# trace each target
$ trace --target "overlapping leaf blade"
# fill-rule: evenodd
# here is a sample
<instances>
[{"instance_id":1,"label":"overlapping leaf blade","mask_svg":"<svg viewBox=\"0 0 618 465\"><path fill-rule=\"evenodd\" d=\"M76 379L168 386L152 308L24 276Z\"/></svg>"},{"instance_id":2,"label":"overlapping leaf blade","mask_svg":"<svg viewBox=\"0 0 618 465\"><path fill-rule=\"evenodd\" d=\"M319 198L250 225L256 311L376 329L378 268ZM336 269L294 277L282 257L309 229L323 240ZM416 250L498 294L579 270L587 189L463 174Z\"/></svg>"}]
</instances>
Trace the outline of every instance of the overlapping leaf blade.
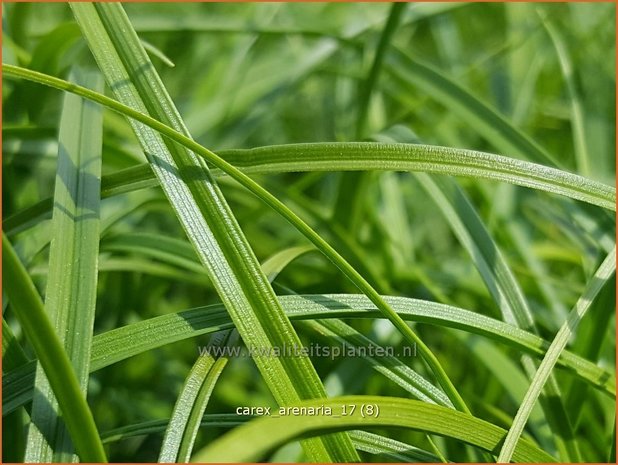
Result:
<instances>
[{"instance_id":1,"label":"overlapping leaf blade","mask_svg":"<svg viewBox=\"0 0 618 465\"><path fill-rule=\"evenodd\" d=\"M172 416L167 427L158 461L160 463L187 463L190 458L197 433L201 425L203 415L215 385L228 361L228 355L217 356L206 351L199 356L186 379L181 392L176 402ZM231 330L213 335L208 347L209 349L230 347L234 344L237 338L231 337Z\"/></svg>"},{"instance_id":2,"label":"overlapping leaf blade","mask_svg":"<svg viewBox=\"0 0 618 465\"><path fill-rule=\"evenodd\" d=\"M224 462L253 461L263 459L268 452L290 440L301 435L316 434L334 429L352 429L360 427L384 426L408 428L454 438L493 453L500 444L506 432L501 428L469 415L443 407L412 400L406 400L393 397L353 396L344 396L321 402L311 401L298 405L306 407L329 407L337 414L330 415L280 416L276 418L267 417L252 421L238 428L219 439L192 458L196 462ZM528 441L521 439L517 444L514 460L526 462L555 462L554 458L541 450ZM379 409L379 415L375 416L356 414L345 416L340 414L343 405L353 405L360 406L373 405ZM238 442L241 437L244 448L233 447Z\"/></svg>"},{"instance_id":3,"label":"overlapping leaf blade","mask_svg":"<svg viewBox=\"0 0 618 465\"><path fill-rule=\"evenodd\" d=\"M84 394L87 388L95 308L98 262L99 228L99 215L102 137L102 108L68 93L65 98L60 126L58 163L56 179L48 280L45 301L46 311L52 320L70 358ZM52 387L48 382L43 367L38 367L35 385L37 392L33 402L25 459L30 462L75 461L70 436L57 412L58 406ZM73 73L75 81L95 89L102 89L104 80L96 70L76 68Z\"/></svg>"},{"instance_id":4,"label":"overlapping leaf blade","mask_svg":"<svg viewBox=\"0 0 618 465\"><path fill-rule=\"evenodd\" d=\"M370 143L316 143L312 144L291 144L239 150L224 150L217 153L226 161L241 168L245 174L259 174L304 171L388 170L429 172L459 176L478 177L533 188L583 201L614 211L616 191L613 187L569 173L538 165L491 154L466 150L422 145ZM142 165L102 177L102 196L107 197L155 185L153 172L148 165ZM63 90L77 92L81 95L91 98L111 108L115 107L112 101L81 90L59 80L50 80L19 68L7 67L6 74L32 79ZM34 206L6 219L7 231L16 232L34 219L43 217L51 206L51 200L44 200ZM212 174L216 177L225 175L219 170L213 170ZM136 117L116 106L117 110L131 117ZM160 129L162 133L172 137L172 132Z\"/></svg>"}]
</instances>

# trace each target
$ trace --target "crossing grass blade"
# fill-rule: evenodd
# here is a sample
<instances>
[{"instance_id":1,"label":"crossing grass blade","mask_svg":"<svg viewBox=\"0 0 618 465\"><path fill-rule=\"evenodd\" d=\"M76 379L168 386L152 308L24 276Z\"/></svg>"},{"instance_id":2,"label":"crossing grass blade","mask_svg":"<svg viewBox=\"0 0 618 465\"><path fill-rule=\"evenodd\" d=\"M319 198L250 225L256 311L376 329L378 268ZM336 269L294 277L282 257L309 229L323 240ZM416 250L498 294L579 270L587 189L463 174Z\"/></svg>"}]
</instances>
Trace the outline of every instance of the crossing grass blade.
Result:
<instances>
[{"instance_id":1,"label":"crossing grass blade","mask_svg":"<svg viewBox=\"0 0 618 465\"><path fill-rule=\"evenodd\" d=\"M104 444L112 443L125 440L133 437L154 434L164 433L167 429L169 425L169 420L163 419L158 420L153 420L127 425L102 432L101 436ZM206 427L232 427L241 425L255 417L252 416L239 416L235 414L205 414L201 421L201 426Z\"/></svg>"},{"instance_id":2,"label":"crossing grass blade","mask_svg":"<svg viewBox=\"0 0 618 465\"><path fill-rule=\"evenodd\" d=\"M565 196L610 210L615 211L615 188L577 175L545 166L493 154L469 150L413 144L349 143L317 143L262 147L254 149L225 151L226 157L225 161L177 131L145 114L90 90L63 80L15 66L3 64L3 70L6 76L26 79L79 95L113 109L154 129L203 157L222 171L236 179L251 190L258 190L240 173L229 164L237 166L249 174L301 171L374 170L405 170L474 177L505 182ZM147 181L146 168L131 169L130 174L143 181ZM131 183L116 179L116 183L124 189Z\"/></svg>"},{"instance_id":3,"label":"crossing grass blade","mask_svg":"<svg viewBox=\"0 0 618 465\"><path fill-rule=\"evenodd\" d=\"M518 326L529 331L534 325L533 318L522 292L517 283L503 256L465 194L453 180L446 178L434 177L424 174L416 174L420 184L434 202L445 217L464 248L473 261L494 300L499 307L503 316L504 321L514 326Z\"/></svg>"},{"instance_id":4,"label":"crossing grass blade","mask_svg":"<svg viewBox=\"0 0 618 465\"><path fill-rule=\"evenodd\" d=\"M531 411L540 395L543 387L549 378L559 356L566 346L581 320L585 315L596 297L608 280L614 275L616 268L616 252L615 248L608 255L590 281L585 291L580 298L552 342L532 381L524 399L521 404L502 447L498 459L499 463L509 463L513 456L515 446L522 433Z\"/></svg>"},{"instance_id":5,"label":"crossing grass blade","mask_svg":"<svg viewBox=\"0 0 618 465\"><path fill-rule=\"evenodd\" d=\"M131 119L133 128L161 185L241 335L248 346L264 347L300 345L300 341L281 308L233 214L204 161L182 146L162 137L158 132ZM84 36L106 80L119 99L139 113L148 114L174 127L188 137L186 128L120 4L84 4L72 4L72 9ZM283 405L303 399L325 397L324 389L308 357L288 358L281 359L257 357L255 361L278 402ZM319 461L353 461L359 459L349 440L343 433L335 436L305 441L310 458Z\"/></svg>"},{"instance_id":6,"label":"crossing grass blade","mask_svg":"<svg viewBox=\"0 0 618 465\"><path fill-rule=\"evenodd\" d=\"M373 357L366 354L373 349L373 353L379 354L379 346L347 324L337 319L330 320L307 320L297 323L301 328L323 337L331 344L337 342L352 349L376 370L411 393L415 398L445 406L454 407L446 395L396 357L387 355L377 355ZM292 247L283 250L272 256L262 264L262 268L271 283L277 276L289 263L303 254L313 249L312 247Z\"/></svg>"},{"instance_id":7,"label":"crossing grass blade","mask_svg":"<svg viewBox=\"0 0 618 465\"><path fill-rule=\"evenodd\" d=\"M178 398L164 436L163 443L158 461L160 463L187 463L191 455L195 439L202 422L203 415L215 385L228 361L228 357L224 355L216 357L207 352L199 356L187 378ZM228 347L234 344L237 338L233 338L231 330L213 335L208 347Z\"/></svg>"},{"instance_id":8,"label":"crossing grass blade","mask_svg":"<svg viewBox=\"0 0 618 465\"><path fill-rule=\"evenodd\" d=\"M146 351L185 339L230 328L232 324L222 305L213 305L157 317L106 332L96 336L93 341L91 370L95 371ZM542 357L549 346L548 342L535 335L491 318L456 307L422 300L399 297L385 297L391 306L406 320L458 329L484 336L536 357ZM279 300L289 317L294 320L334 318L378 318L382 315L366 297L359 295L318 295L280 296ZM556 363L608 396L615 396L615 381L610 372L568 351L564 351ZM3 380L3 390L7 393L3 398L3 414L9 413L32 398L33 366L32 362L6 374Z\"/></svg>"}]
</instances>

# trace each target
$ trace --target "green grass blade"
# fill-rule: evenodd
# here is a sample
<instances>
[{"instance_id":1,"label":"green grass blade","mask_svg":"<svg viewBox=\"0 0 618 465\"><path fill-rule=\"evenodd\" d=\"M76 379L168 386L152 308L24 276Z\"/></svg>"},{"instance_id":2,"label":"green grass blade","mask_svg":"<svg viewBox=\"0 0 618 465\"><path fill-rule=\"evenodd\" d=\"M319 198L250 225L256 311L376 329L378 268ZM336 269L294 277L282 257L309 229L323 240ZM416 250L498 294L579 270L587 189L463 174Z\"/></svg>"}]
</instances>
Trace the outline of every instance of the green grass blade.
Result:
<instances>
[{"instance_id":1,"label":"green grass blade","mask_svg":"<svg viewBox=\"0 0 618 465\"><path fill-rule=\"evenodd\" d=\"M590 156L587 147L584 114L580 97L576 85L572 61L565 43L561 35L552 22L544 18L543 23L554 47L559 60L560 66L566 86L571 106L571 120L575 158L578 172L585 176L590 177L591 175Z\"/></svg>"},{"instance_id":2,"label":"green grass blade","mask_svg":"<svg viewBox=\"0 0 618 465\"><path fill-rule=\"evenodd\" d=\"M4 373L15 369L28 363L29 359L9 326L3 317L2 322L2 367Z\"/></svg>"},{"instance_id":3,"label":"green grass blade","mask_svg":"<svg viewBox=\"0 0 618 465\"><path fill-rule=\"evenodd\" d=\"M191 245L184 241L159 234L143 233L126 233L107 237L102 240L101 247L101 252L116 252L134 254L138 254L174 265L185 269L198 276L207 274L204 268L201 264L197 255Z\"/></svg>"},{"instance_id":4,"label":"green grass blade","mask_svg":"<svg viewBox=\"0 0 618 465\"><path fill-rule=\"evenodd\" d=\"M378 82L379 77L385 57L393 36L401 20L407 4L397 2L392 4L388 18L380 37L371 67L366 79L362 82L359 99L359 108L357 120L357 124L356 139L362 139L366 131L367 119L370 102L372 94Z\"/></svg>"},{"instance_id":5,"label":"green grass blade","mask_svg":"<svg viewBox=\"0 0 618 465\"><path fill-rule=\"evenodd\" d=\"M403 2L397 2L392 4L388 18L380 36L371 66L367 76L359 85L359 106L356 123L356 140L362 140L365 135L372 94L379 81L379 77L384 59L392 38L400 23L407 4ZM339 184L339 190L333 213L333 219L341 224L350 231L355 231L361 209L364 190L367 186L368 181L366 173L344 173Z\"/></svg>"},{"instance_id":6,"label":"green grass blade","mask_svg":"<svg viewBox=\"0 0 618 465\"><path fill-rule=\"evenodd\" d=\"M261 266L264 273L270 282L274 281L278 275L287 265L300 256L312 251L316 249L312 246L298 246L285 249L269 257Z\"/></svg>"},{"instance_id":7,"label":"green grass blade","mask_svg":"<svg viewBox=\"0 0 618 465\"><path fill-rule=\"evenodd\" d=\"M23 462L23 455L25 448L25 437L24 418L25 410L19 409L12 412L2 420L2 426L3 430L2 441L3 454L2 458L4 462ZM3 317L2 322L2 366L3 374L7 372L28 364L29 359L19 343L10 327Z\"/></svg>"},{"instance_id":8,"label":"green grass blade","mask_svg":"<svg viewBox=\"0 0 618 465\"><path fill-rule=\"evenodd\" d=\"M502 165L508 165L512 159L479 152L420 145L355 143L323 143L319 144L296 144L262 147L244 150L224 150L216 152L220 157L243 170L247 174L258 174L300 171L390 170L403 171L423 171L462 176L477 176L564 195L615 211L615 205L610 202L616 190L609 186L574 175L525 162L517 163L517 168L511 168L509 177L500 172ZM155 176L149 165L145 164L119 171L102 178L102 197L108 197L156 185ZM52 199L44 199L36 204L9 217L4 222L5 230L11 234L17 233L29 224L45 218L52 206ZM79 94L111 108L115 104L104 98L95 98L88 91ZM54 87L71 92L70 85L56 82ZM539 184L539 173L547 171L549 176ZM41 77L32 75L26 70L25 78L34 78L42 84ZM213 170L213 176L218 177L226 174L219 170ZM463 163L456 163L457 156L465 156ZM581 198L582 190L576 186L583 186L585 198ZM480 158L490 158L484 161L479 164Z\"/></svg>"},{"instance_id":9,"label":"green grass blade","mask_svg":"<svg viewBox=\"0 0 618 465\"><path fill-rule=\"evenodd\" d=\"M363 431L353 431L349 433L355 446L359 450L374 454L387 457L396 462L411 463L425 462L430 463L436 463L442 460L435 455L417 447L383 436Z\"/></svg>"},{"instance_id":10,"label":"green grass blade","mask_svg":"<svg viewBox=\"0 0 618 465\"><path fill-rule=\"evenodd\" d=\"M530 112L535 93L535 87L542 64L545 60L545 54L539 52L539 34L535 33L538 29L538 23L535 11L536 5L526 3L504 4L507 23L507 37L519 45L510 51L508 58L508 78L509 82L508 97L511 121L519 126L525 120L525 116Z\"/></svg>"},{"instance_id":11,"label":"green grass blade","mask_svg":"<svg viewBox=\"0 0 618 465\"><path fill-rule=\"evenodd\" d=\"M99 272L107 272L132 270L132 272L139 273L181 281L196 285L205 286L211 285L211 281L202 268L197 272L180 270L177 266L160 263L154 260L146 259L135 257L107 257L100 260L98 266ZM143 247L137 252L144 252L163 257L166 260L176 263L180 263L185 267L193 268L196 265L186 260L182 260L164 253L159 253L155 250ZM38 276L46 276L49 272L49 267L45 266L35 266L30 269L30 272L33 277Z\"/></svg>"},{"instance_id":12,"label":"green grass blade","mask_svg":"<svg viewBox=\"0 0 618 465\"><path fill-rule=\"evenodd\" d=\"M456 176L472 177L499 181L562 195L615 211L615 188L574 174L545 166L497 155L475 151L417 144L352 143L328 143L290 144L286 146L270 146L253 149L225 151L225 160L249 174L254 172L267 173L298 171L380 170L409 171L419 171Z\"/></svg>"},{"instance_id":13,"label":"green grass blade","mask_svg":"<svg viewBox=\"0 0 618 465\"><path fill-rule=\"evenodd\" d=\"M4 373L2 379L4 393L3 398L3 416L12 413L20 407L32 401L33 395L33 390L36 365L35 360L12 370Z\"/></svg>"},{"instance_id":14,"label":"green grass blade","mask_svg":"<svg viewBox=\"0 0 618 465\"><path fill-rule=\"evenodd\" d=\"M593 303L591 310L596 317L583 320L579 328L576 339L572 347L573 352L592 362L598 362L602 347L608 337L607 328L611 326L612 318L615 314L616 280L615 276L606 284ZM579 422L580 416L584 409L589 392L585 383L574 382L568 391L565 402L568 410L572 415L575 427Z\"/></svg>"},{"instance_id":15,"label":"green grass blade","mask_svg":"<svg viewBox=\"0 0 618 465\"><path fill-rule=\"evenodd\" d=\"M163 62L166 66L171 67L175 67L175 65L171 59L163 53L160 49L148 42L142 39L141 42L145 50L152 56L157 58Z\"/></svg>"},{"instance_id":16,"label":"green grass blade","mask_svg":"<svg viewBox=\"0 0 618 465\"><path fill-rule=\"evenodd\" d=\"M505 260L477 213L465 194L453 179L438 177L432 177L423 173L416 174L420 184L436 204L464 248L473 261L494 300L500 309L505 322L529 331L534 325L534 321L523 294Z\"/></svg>"},{"instance_id":17,"label":"green grass blade","mask_svg":"<svg viewBox=\"0 0 618 465\"><path fill-rule=\"evenodd\" d=\"M201 424L203 415L215 385L227 362L229 357L222 356L215 358L208 352L199 356L187 378L175 405L173 413L165 433L158 463L188 463L192 451L194 442ZM235 343L230 331L226 331L212 336L208 348L216 347L221 348L229 347Z\"/></svg>"},{"instance_id":18,"label":"green grass blade","mask_svg":"<svg viewBox=\"0 0 618 465\"><path fill-rule=\"evenodd\" d=\"M145 188L153 187L158 185L156 178L149 164L145 163L134 167L124 169L108 175L103 176L101 180L101 197L105 198ZM29 226L49 217L53 206L53 198L48 198L40 201L30 207L20 211L6 218L3 223L6 233L11 235L16 234L28 228Z\"/></svg>"},{"instance_id":19,"label":"green grass blade","mask_svg":"<svg viewBox=\"0 0 618 465\"><path fill-rule=\"evenodd\" d=\"M497 383L501 385L513 404L517 406L523 399L529 384L529 379L517 361L505 354L501 347L497 347L490 339L486 339L470 334L454 334L477 360L481 364L485 366ZM530 426L535 438L542 448L547 451L554 446L554 436L539 404L533 411L530 418ZM512 420L512 416L505 414L503 425L508 427Z\"/></svg>"},{"instance_id":20,"label":"green grass blade","mask_svg":"<svg viewBox=\"0 0 618 465\"><path fill-rule=\"evenodd\" d=\"M514 449L522 433L531 411L534 406L558 359L581 320L585 315L596 296L615 272L616 266L616 252L615 248L609 254L590 281L586 289L553 340L534 377L518 411L502 447L498 460L501 464L510 462L514 455Z\"/></svg>"},{"instance_id":21,"label":"green grass blade","mask_svg":"<svg viewBox=\"0 0 618 465\"><path fill-rule=\"evenodd\" d=\"M253 149L219 151L220 156L229 163L240 168L247 174L258 174L307 171L384 170L403 171L417 171L487 179L522 186L568 197L615 211L615 188L563 171L498 155L461 149L412 144L367 143L329 143L295 144L261 147ZM104 196L114 195L154 185L147 166L128 169L103 179ZM86 89L76 89L64 81L54 79L50 84L59 89L77 93L154 127L171 138L195 148L195 144L183 139L179 134L143 115L139 115L103 96L93 94ZM34 79L42 83L50 79L32 73L27 70L5 66L4 72L8 76L17 76ZM211 160L212 156L204 154L203 148L197 153ZM213 170L215 176L224 175L219 170Z\"/></svg>"},{"instance_id":22,"label":"green grass blade","mask_svg":"<svg viewBox=\"0 0 618 465\"><path fill-rule=\"evenodd\" d=\"M37 224L41 221L49 218L53 207L53 199L51 196L50 198L44 199L31 206L16 213L6 218L3 222L4 230L6 234L13 235L23 231Z\"/></svg>"},{"instance_id":23,"label":"green grass blade","mask_svg":"<svg viewBox=\"0 0 618 465\"><path fill-rule=\"evenodd\" d=\"M39 362L43 368L61 409L64 422L71 436L74 446L83 462L106 462L106 456L95 424L76 375L60 340L57 335L34 285L13 249L7 238L3 234L2 267L5 274L5 284L10 280L11 286L3 286L15 314L18 318L23 330L34 349Z\"/></svg>"},{"instance_id":24,"label":"green grass blade","mask_svg":"<svg viewBox=\"0 0 618 465\"><path fill-rule=\"evenodd\" d=\"M4 124L2 128L2 138L6 141L13 139L36 140L43 140L53 138L55 138L57 134L57 129L54 127L23 124L22 125L16 124Z\"/></svg>"},{"instance_id":25,"label":"green grass blade","mask_svg":"<svg viewBox=\"0 0 618 465\"><path fill-rule=\"evenodd\" d=\"M301 345L299 340L280 306L257 261L221 192L208 170L206 163L182 146L161 138L157 132L131 120L135 132L161 184L235 323L247 346L270 347ZM85 37L108 83L114 90L119 99L138 112L149 114L189 136L186 128L122 8L119 4L72 4L73 11ZM255 361L278 402L283 405L303 399L324 397L325 391L308 357L274 359L256 356ZM355 461L358 457L345 434L306 441L307 450L313 460Z\"/></svg>"},{"instance_id":26,"label":"green grass blade","mask_svg":"<svg viewBox=\"0 0 618 465\"><path fill-rule=\"evenodd\" d=\"M548 269L546 263L537 256L532 249L533 242L531 238L531 232L523 225L509 222L506 232L513 245L514 250L522 258L527 269L534 280L539 292L542 296L544 305L552 311L553 316L559 320L566 318L567 312L566 306L559 298L554 287L543 278L550 274Z\"/></svg>"},{"instance_id":27,"label":"green grass blade","mask_svg":"<svg viewBox=\"0 0 618 465\"><path fill-rule=\"evenodd\" d=\"M486 451L495 452L500 445L506 431L496 426L467 414L443 407L412 400L408 400L391 397L357 396L345 396L322 401L310 401L298 405L308 407L330 407L333 411L333 416L317 415L266 417L255 420L235 429L196 454L192 461L199 462L247 462L260 460L279 446L301 435L319 434L337 429L347 429L377 427L394 427L407 428L453 438L475 446ZM541 450L525 439L520 439L515 450L514 459L523 462L555 462L554 458ZM360 410L363 405L373 405L380 411L378 416L361 415ZM354 415L341 415L344 405L357 405Z\"/></svg>"},{"instance_id":28,"label":"green grass blade","mask_svg":"<svg viewBox=\"0 0 618 465\"><path fill-rule=\"evenodd\" d=\"M91 370L95 371L149 350L182 340L232 327L230 318L221 304L161 316L115 329L95 336L93 343ZM535 335L485 316L456 307L427 301L401 297L385 297L392 307L406 320L458 329L482 335L537 357L543 357L550 343ZM378 318L382 315L364 295L320 295L280 296L281 304L291 319L357 318ZM558 359L558 364L584 381L610 396L615 396L615 380L609 372L568 351L564 351ZM32 398L33 369L34 363L29 364L7 373L3 379L3 413L9 413Z\"/></svg>"},{"instance_id":29,"label":"green grass blade","mask_svg":"<svg viewBox=\"0 0 618 465\"><path fill-rule=\"evenodd\" d=\"M608 455L607 462L610 463L615 463L616 461L616 442L617 444L616 437L616 422L614 419L614 425L612 438L611 445L611 449Z\"/></svg>"},{"instance_id":30,"label":"green grass blade","mask_svg":"<svg viewBox=\"0 0 618 465\"><path fill-rule=\"evenodd\" d=\"M86 393L89 373L90 351L95 311L99 233L99 197L101 169L102 127L102 108L68 93L65 98L60 125L58 162L55 187L49 267L45 304L46 313L50 316L71 361L83 392ZM70 436L57 412L58 406L43 369L38 367L35 385L37 393L33 402L25 459L29 462L70 462L74 460ZM76 81L93 88L102 90L103 82L97 71L76 68L73 73Z\"/></svg>"}]
</instances>

